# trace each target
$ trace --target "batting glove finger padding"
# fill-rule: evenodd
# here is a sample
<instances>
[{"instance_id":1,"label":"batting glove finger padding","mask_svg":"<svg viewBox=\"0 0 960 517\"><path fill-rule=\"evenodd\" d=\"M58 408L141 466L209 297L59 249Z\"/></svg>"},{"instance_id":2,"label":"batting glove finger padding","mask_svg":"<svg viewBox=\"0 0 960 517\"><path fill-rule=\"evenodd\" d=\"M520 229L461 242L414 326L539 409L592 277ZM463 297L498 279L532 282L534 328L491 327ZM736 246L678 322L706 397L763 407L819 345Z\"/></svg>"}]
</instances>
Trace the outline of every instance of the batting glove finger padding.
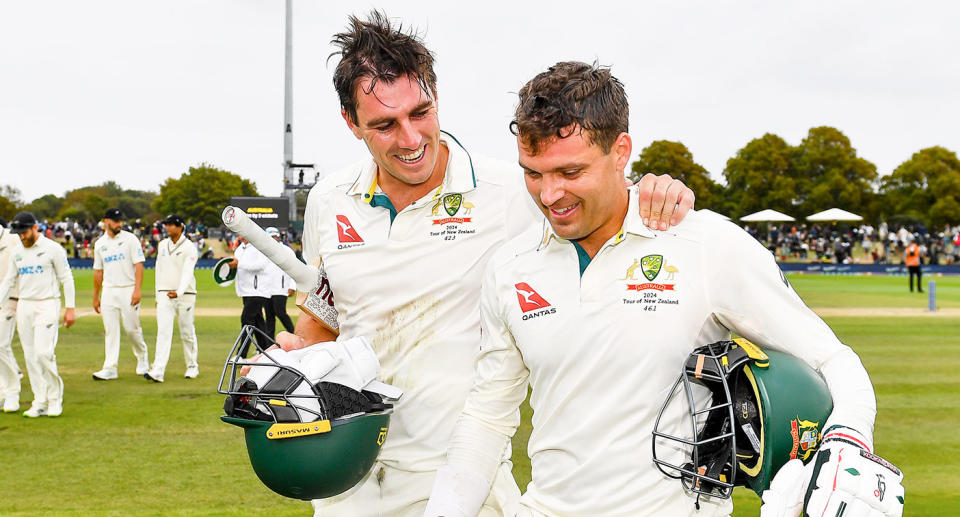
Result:
<instances>
[{"instance_id":1,"label":"batting glove finger padding","mask_svg":"<svg viewBox=\"0 0 960 517\"><path fill-rule=\"evenodd\" d=\"M825 434L824 441L812 465L812 474L804 498L805 515L820 517L901 517L903 512L904 490L902 483L903 475L899 469L887 461L861 447L860 443L865 442L857 432L846 428L828 430Z\"/></svg>"},{"instance_id":2,"label":"batting glove finger padding","mask_svg":"<svg viewBox=\"0 0 960 517\"><path fill-rule=\"evenodd\" d=\"M773 478L768 489L763 492L760 517L798 517L802 509L806 483L810 478L811 467L805 466L801 460L793 459L784 464Z\"/></svg>"}]
</instances>

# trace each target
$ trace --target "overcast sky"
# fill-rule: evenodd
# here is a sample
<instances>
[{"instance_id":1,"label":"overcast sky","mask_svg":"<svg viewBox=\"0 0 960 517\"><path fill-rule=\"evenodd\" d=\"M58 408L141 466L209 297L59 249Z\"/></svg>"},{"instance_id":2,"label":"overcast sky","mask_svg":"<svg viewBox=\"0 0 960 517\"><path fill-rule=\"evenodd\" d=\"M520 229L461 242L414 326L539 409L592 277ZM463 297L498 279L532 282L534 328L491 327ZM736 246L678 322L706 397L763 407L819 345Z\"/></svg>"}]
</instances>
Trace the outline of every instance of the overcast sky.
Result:
<instances>
[{"instance_id":1,"label":"overcast sky","mask_svg":"<svg viewBox=\"0 0 960 517\"><path fill-rule=\"evenodd\" d=\"M331 83L330 37L345 26L347 16L377 7L424 32L427 45L436 53L441 125L474 152L515 161L515 141L507 130L517 91L530 77L559 60L600 61L625 83L631 103L631 129L636 153L655 139L681 140L718 181L727 159L751 139L772 131L796 145L812 126L832 125L846 133L860 154L886 174L922 147L940 145L960 152L960 3L884 1L733 2L729 1L529 2L365 2L294 0L294 159L330 171L366 156L365 147L346 130ZM127 188L156 190L162 181L204 161L254 180L263 195L279 195L282 187L283 48L283 0L45 1L0 1L0 183L18 187L26 200L112 179Z\"/></svg>"}]
</instances>

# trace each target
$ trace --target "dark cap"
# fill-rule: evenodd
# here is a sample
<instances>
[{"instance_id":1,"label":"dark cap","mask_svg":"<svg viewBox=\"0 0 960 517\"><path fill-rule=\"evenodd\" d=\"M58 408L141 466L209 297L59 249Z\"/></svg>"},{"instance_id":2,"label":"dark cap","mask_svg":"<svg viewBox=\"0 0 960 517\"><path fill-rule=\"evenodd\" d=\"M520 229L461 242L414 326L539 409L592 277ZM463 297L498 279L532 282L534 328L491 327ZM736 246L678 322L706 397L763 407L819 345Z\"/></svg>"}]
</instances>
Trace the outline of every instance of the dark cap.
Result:
<instances>
[{"instance_id":1,"label":"dark cap","mask_svg":"<svg viewBox=\"0 0 960 517\"><path fill-rule=\"evenodd\" d=\"M11 232L15 234L22 234L37 224L37 221L34 215L30 212L23 211L16 214L11 223L10 228Z\"/></svg>"},{"instance_id":2,"label":"dark cap","mask_svg":"<svg viewBox=\"0 0 960 517\"><path fill-rule=\"evenodd\" d=\"M110 208L105 211L104 219L109 219L115 221L122 221L124 218L122 211L118 208Z\"/></svg>"},{"instance_id":3,"label":"dark cap","mask_svg":"<svg viewBox=\"0 0 960 517\"><path fill-rule=\"evenodd\" d=\"M6 228L8 224L8 221L4 218L1 215L0 218L0 228Z\"/></svg>"},{"instance_id":4,"label":"dark cap","mask_svg":"<svg viewBox=\"0 0 960 517\"><path fill-rule=\"evenodd\" d=\"M184 220L181 215L175 214L171 214L162 220L163 224L167 224L179 226L184 226Z\"/></svg>"}]
</instances>

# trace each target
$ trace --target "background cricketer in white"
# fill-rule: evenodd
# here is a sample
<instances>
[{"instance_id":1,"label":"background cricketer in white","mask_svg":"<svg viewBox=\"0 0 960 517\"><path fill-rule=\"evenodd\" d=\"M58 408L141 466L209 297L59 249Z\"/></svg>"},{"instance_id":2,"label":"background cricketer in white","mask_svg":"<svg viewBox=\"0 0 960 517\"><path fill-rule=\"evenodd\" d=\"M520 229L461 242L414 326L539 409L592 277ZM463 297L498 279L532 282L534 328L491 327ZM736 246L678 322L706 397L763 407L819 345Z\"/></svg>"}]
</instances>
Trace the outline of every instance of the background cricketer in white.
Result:
<instances>
[{"instance_id":1,"label":"background cricketer in white","mask_svg":"<svg viewBox=\"0 0 960 517\"><path fill-rule=\"evenodd\" d=\"M30 384L34 397L31 408L24 412L24 416L35 418L41 416L59 416L63 409L63 383L58 372L55 353L58 338L60 314L60 288L62 284L65 309L62 323L69 328L75 321L75 287L64 249L57 243L46 238L39 232L34 215L26 212L16 214L10 229L19 236L21 245L13 250L9 266L0 286L0 300L6 300L15 287L19 289L16 315L17 329L23 349Z\"/></svg>"},{"instance_id":2,"label":"background cricketer in white","mask_svg":"<svg viewBox=\"0 0 960 517\"><path fill-rule=\"evenodd\" d=\"M102 315L105 334L105 359L101 370L93 374L94 380L110 380L118 377L118 368L121 326L131 341L134 354L137 359L136 375L143 375L149 368L148 349L144 339L139 317L144 256L142 247L137 237L122 229L122 215L118 209L109 209L103 220L105 233L94 243L94 274L93 309Z\"/></svg>"},{"instance_id":3,"label":"background cricketer in white","mask_svg":"<svg viewBox=\"0 0 960 517\"><path fill-rule=\"evenodd\" d=\"M197 340L194 324L197 291L194 271L198 256L196 246L184 235L184 221L180 216L172 215L165 218L164 223L168 236L159 243L156 267L157 338L153 365L145 375L147 379L156 382L163 381L172 343L174 318L178 320L186 367L185 378L195 378L199 373L197 358Z\"/></svg>"},{"instance_id":4,"label":"background cricketer in white","mask_svg":"<svg viewBox=\"0 0 960 517\"><path fill-rule=\"evenodd\" d=\"M3 400L3 411L9 413L19 411L20 379L22 374L13 352L12 341L16 327L17 291L14 287L5 299L0 300L0 396ZM7 221L0 219L0 279L4 278L11 265L13 250L21 246L19 239L6 228Z\"/></svg>"}]
</instances>

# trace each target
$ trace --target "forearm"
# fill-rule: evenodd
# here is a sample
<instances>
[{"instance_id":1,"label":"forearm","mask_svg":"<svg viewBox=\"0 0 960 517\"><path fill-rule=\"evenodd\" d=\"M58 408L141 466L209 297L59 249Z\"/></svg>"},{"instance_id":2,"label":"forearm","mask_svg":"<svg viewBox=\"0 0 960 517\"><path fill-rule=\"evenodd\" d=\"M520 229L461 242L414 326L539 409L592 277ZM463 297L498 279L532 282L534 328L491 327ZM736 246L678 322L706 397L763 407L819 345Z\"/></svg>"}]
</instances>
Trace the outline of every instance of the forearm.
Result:
<instances>
[{"instance_id":1,"label":"forearm","mask_svg":"<svg viewBox=\"0 0 960 517\"><path fill-rule=\"evenodd\" d=\"M7 300L11 291L16 283L17 274L15 268L11 267L0 284L0 305Z\"/></svg>"},{"instance_id":2,"label":"forearm","mask_svg":"<svg viewBox=\"0 0 960 517\"><path fill-rule=\"evenodd\" d=\"M144 263L140 262L135 264L135 290L140 291L142 286L143 274L143 264Z\"/></svg>"},{"instance_id":3,"label":"forearm","mask_svg":"<svg viewBox=\"0 0 960 517\"><path fill-rule=\"evenodd\" d=\"M75 287L73 278L68 269L68 273L60 280L63 287L64 307L70 309L75 308Z\"/></svg>"},{"instance_id":4,"label":"forearm","mask_svg":"<svg viewBox=\"0 0 960 517\"><path fill-rule=\"evenodd\" d=\"M183 296L190 283L194 276L194 266L195 262L190 260L185 260L181 273L180 280L176 292L178 296Z\"/></svg>"},{"instance_id":5,"label":"forearm","mask_svg":"<svg viewBox=\"0 0 960 517\"><path fill-rule=\"evenodd\" d=\"M449 444L445 464L438 470L424 517L472 517L478 514L488 495L510 440L508 436L492 429L481 421L464 413L458 421Z\"/></svg>"},{"instance_id":6,"label":"forearm","mask_svg":"<svg viewBox=\"0 0 960 517\"><path fill-rule=\"evenodd\" d=\"M330 341L335 341L338 336L308 315L302 313L297 319L295 327L294 334L302 338L305 344L311 344Z\"/></svg>"},{"instance_id":7,"label":"forearm","mask_svg":"<svg viewBox=\"0 0 960 517\"><path fill-rule=\"evenodd\" d=\"M65 252L61 251L62 255L58 258L52 258L51 262L58 281L62 284L64 301L65 308L75 308L75 289L74 280L66 258Z\"/></svg>"},{"instance_id":8,"label":"forearm","mask_svg":"<svg viewBox=\"0 0 960 517\"><path fill-rule=\"evenodd\" d=\"M826 429L833 425L840 425L857 430L867 438L869 447L873 451L873 432L876 415L876 400L873 387L869 377L858 356L851 349L846 348L826 361L820 369L829 388L833 399L834 408L822 429Z\"/></svg>"},{"instance_id":9,"label":"forearm","mask_svg":"<svg viewBox=\"0 0 960 517\"><path fill-rule=\"evenodd\" d=\"M103 279L103 270L94 270L93 296L93 301L99 300L102 287Z\"/></svg>"},{"instance_id":10,"label":"forearm","mask_svg":"<svg viewBox=\"0 0 960 517\"><path fill-rule=\"evenodd\" d=\"M448 447L446 464L473 472L481 477L488 485L492 483L498 469L503 460L504 453L510 442L510 436L492 428L479 419L467 414L462 414L455 428Z\"/></svg>"}]
</instances>

